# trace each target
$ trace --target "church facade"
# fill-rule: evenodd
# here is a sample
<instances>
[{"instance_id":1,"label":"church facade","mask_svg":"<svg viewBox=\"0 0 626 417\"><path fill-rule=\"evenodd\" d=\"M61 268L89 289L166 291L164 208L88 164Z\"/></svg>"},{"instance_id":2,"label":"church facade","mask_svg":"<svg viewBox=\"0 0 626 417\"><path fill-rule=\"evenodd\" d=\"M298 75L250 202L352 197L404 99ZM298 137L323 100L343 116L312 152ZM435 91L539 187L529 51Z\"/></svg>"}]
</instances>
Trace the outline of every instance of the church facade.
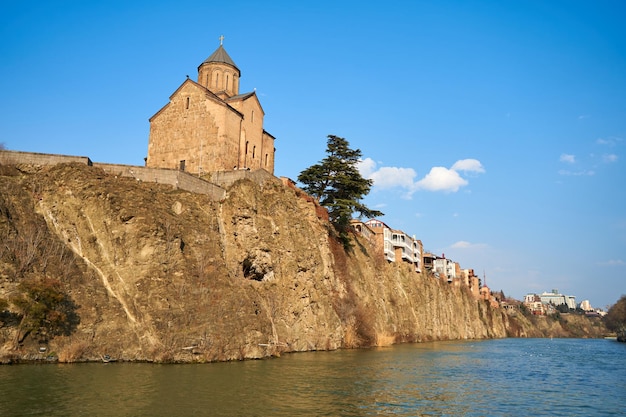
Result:
<instances>
[{"instance_id":1,"label":"church facade","mask_svg":"<svg viewBox=\"0 0 626 417\"><path fill-rule=\"evenodd\" d=\"M273 175L275 150L273 136L264 130L263 125L264 113L255 91L239 94L239 81L241 73L221 44L217 50L198 66L198 78L197 82L187 78L170 97L169 102L149 119L150 127L148 150L145 166L156 168L178 169L189 173L201 175L212 172L245 169L264 169Z\"/></svg>"}]
</instances>

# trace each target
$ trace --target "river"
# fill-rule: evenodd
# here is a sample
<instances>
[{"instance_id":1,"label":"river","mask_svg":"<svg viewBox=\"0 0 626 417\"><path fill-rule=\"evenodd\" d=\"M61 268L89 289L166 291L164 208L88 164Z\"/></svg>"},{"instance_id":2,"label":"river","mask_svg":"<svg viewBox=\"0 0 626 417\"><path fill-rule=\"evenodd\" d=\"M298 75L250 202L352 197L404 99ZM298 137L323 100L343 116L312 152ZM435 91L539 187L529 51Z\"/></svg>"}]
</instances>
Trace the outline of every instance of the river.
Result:
<instances>
[{"instance_id":1,"label":"river","mask_svg":"<svg viewBox=\"0 0 626 417\"><path fill-rule=\"evenodd\" d=\"M575 339L496 339L498 340L439 342L399 345L387 348L289 354L275 359L211 364L163 365L137 363L17 365L0 366L0 416L381 416L606 416L626 414L626 345L612 340Z\"/></svg>"}]
</instances>

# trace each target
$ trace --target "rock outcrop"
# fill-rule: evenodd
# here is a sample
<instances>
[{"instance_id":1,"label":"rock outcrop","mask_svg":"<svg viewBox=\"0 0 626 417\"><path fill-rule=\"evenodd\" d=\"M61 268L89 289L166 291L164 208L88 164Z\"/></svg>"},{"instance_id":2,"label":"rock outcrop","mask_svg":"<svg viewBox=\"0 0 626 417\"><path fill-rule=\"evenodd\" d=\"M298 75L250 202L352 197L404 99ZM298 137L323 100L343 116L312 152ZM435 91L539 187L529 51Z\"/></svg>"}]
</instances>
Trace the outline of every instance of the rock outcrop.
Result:
<instances>
[{"instance_id":1,"label":"rock outcrop","mask_svg":"<svg viewBox=\"0 0 626 417\"><path fill-rule=\"evenodd\" d=\"M430 340L506 337L512 326L506 313L474 299L464 288L456 288L431 277L415 273L407 265L389 264L374 254L367 241L356 239L354 250L349 254L329 236L327 221L318 217L319 207L273 178L259 184L246 179L233 183L223 201L216 202L203 195L105 174L101 169L77 164L62 164L45 167L0 165L0 299L9 300L0 322L0 354L5 362L50 357L64 362L98 360L105 356L120 360L197 362L262 358L288 352L370 346ZM60 281L81 320L70 332L52 337L34 333L21 340L10 297L19 291L19 282L44 276Z\"/></svg>"}]
</instances>

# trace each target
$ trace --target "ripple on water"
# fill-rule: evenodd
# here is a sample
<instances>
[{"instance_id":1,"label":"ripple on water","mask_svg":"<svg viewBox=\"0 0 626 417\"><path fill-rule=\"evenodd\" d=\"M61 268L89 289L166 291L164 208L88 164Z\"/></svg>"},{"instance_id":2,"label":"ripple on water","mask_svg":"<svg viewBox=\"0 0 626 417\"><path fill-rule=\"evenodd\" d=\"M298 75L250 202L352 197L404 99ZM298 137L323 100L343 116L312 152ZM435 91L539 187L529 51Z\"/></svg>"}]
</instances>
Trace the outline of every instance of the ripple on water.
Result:
<instances>
[{"instance_id":1,"label":"ripple on water","mask_svg":"<svg viewBox=\"0 0 626 417\"><path fill-rule=\"evenodd\" d=\"M501 416L517 415L556 416L620 415L623 409L622 399L626 390L626 345L604 340L550 339L506 339L481 341L424 343L376 349L294 354L271 360L195 365L106 364L0 366L0 416L17 416L174 416L291 416L300 415L331 416L434 416Z\"/></svg>"}]
</instances>

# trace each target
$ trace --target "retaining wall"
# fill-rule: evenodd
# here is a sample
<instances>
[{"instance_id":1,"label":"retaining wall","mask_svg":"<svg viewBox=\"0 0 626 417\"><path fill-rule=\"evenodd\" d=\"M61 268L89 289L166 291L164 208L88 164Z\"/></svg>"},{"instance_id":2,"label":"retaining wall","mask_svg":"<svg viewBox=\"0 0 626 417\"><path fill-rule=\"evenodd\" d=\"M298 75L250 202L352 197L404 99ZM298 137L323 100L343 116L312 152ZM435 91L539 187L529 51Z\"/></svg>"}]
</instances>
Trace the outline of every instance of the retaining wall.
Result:
<instances>
[{"instance_id":1,"label":"retaining wall","mask_svg":"<svg viewBox=\"0 0 626 417\"><path fill-rule=\"evenodd\" d=\"M245 178L260 184L267 180L276 180L276 177L264 169L251 170L241 169L242 170L212 172L210 182L218 185L224 188L229 188L235 181Z\"/></svg>"},{"instance_id":2,"label":"retaining wall","mask_svg":"<svg viewBox=\"0 0 626 417\"><path fill-rule=\"evenodd\" d=\"M79 163L91 166L92 162L89 157L77 156L73 156L54 154L36 153L16 151L0 150L0 164L9 165L21 164L44 165L52 165L60 163Z\"/></svg>"},{"instance_id":3,"label":"retaining wall","mask_svg":"<svg viewBox=\"0 0 626 417\"><path fill-rule=\"evenodd\" d=\"M173 185L173 187L196 193L205 194L217 201L224 199L226 196L226 192L223 188L187 173L182 171L157 168L151 168L136 166L115 164L99 163L93 163L93 166L103 169L108 174L134 178L142 181Z\"/></svg>"},{"instance_id":4,"label":"retaining wall","mask_svg":"<svg viewBox=\"0 0 626 417\"><path fill-rule=\"evenodd\" d=\"M186 191L208 195L211 199L218 201L226 198L226 191L222 187L181 171L128 165L99 163L94 163L87 157L14 151L0 150L0 164L9 165L25 164L30 165L53 165L61 163L79 163L103 169L108 174L134 178L141 181L168 184Z\"/></svg>"}]
</instances>

